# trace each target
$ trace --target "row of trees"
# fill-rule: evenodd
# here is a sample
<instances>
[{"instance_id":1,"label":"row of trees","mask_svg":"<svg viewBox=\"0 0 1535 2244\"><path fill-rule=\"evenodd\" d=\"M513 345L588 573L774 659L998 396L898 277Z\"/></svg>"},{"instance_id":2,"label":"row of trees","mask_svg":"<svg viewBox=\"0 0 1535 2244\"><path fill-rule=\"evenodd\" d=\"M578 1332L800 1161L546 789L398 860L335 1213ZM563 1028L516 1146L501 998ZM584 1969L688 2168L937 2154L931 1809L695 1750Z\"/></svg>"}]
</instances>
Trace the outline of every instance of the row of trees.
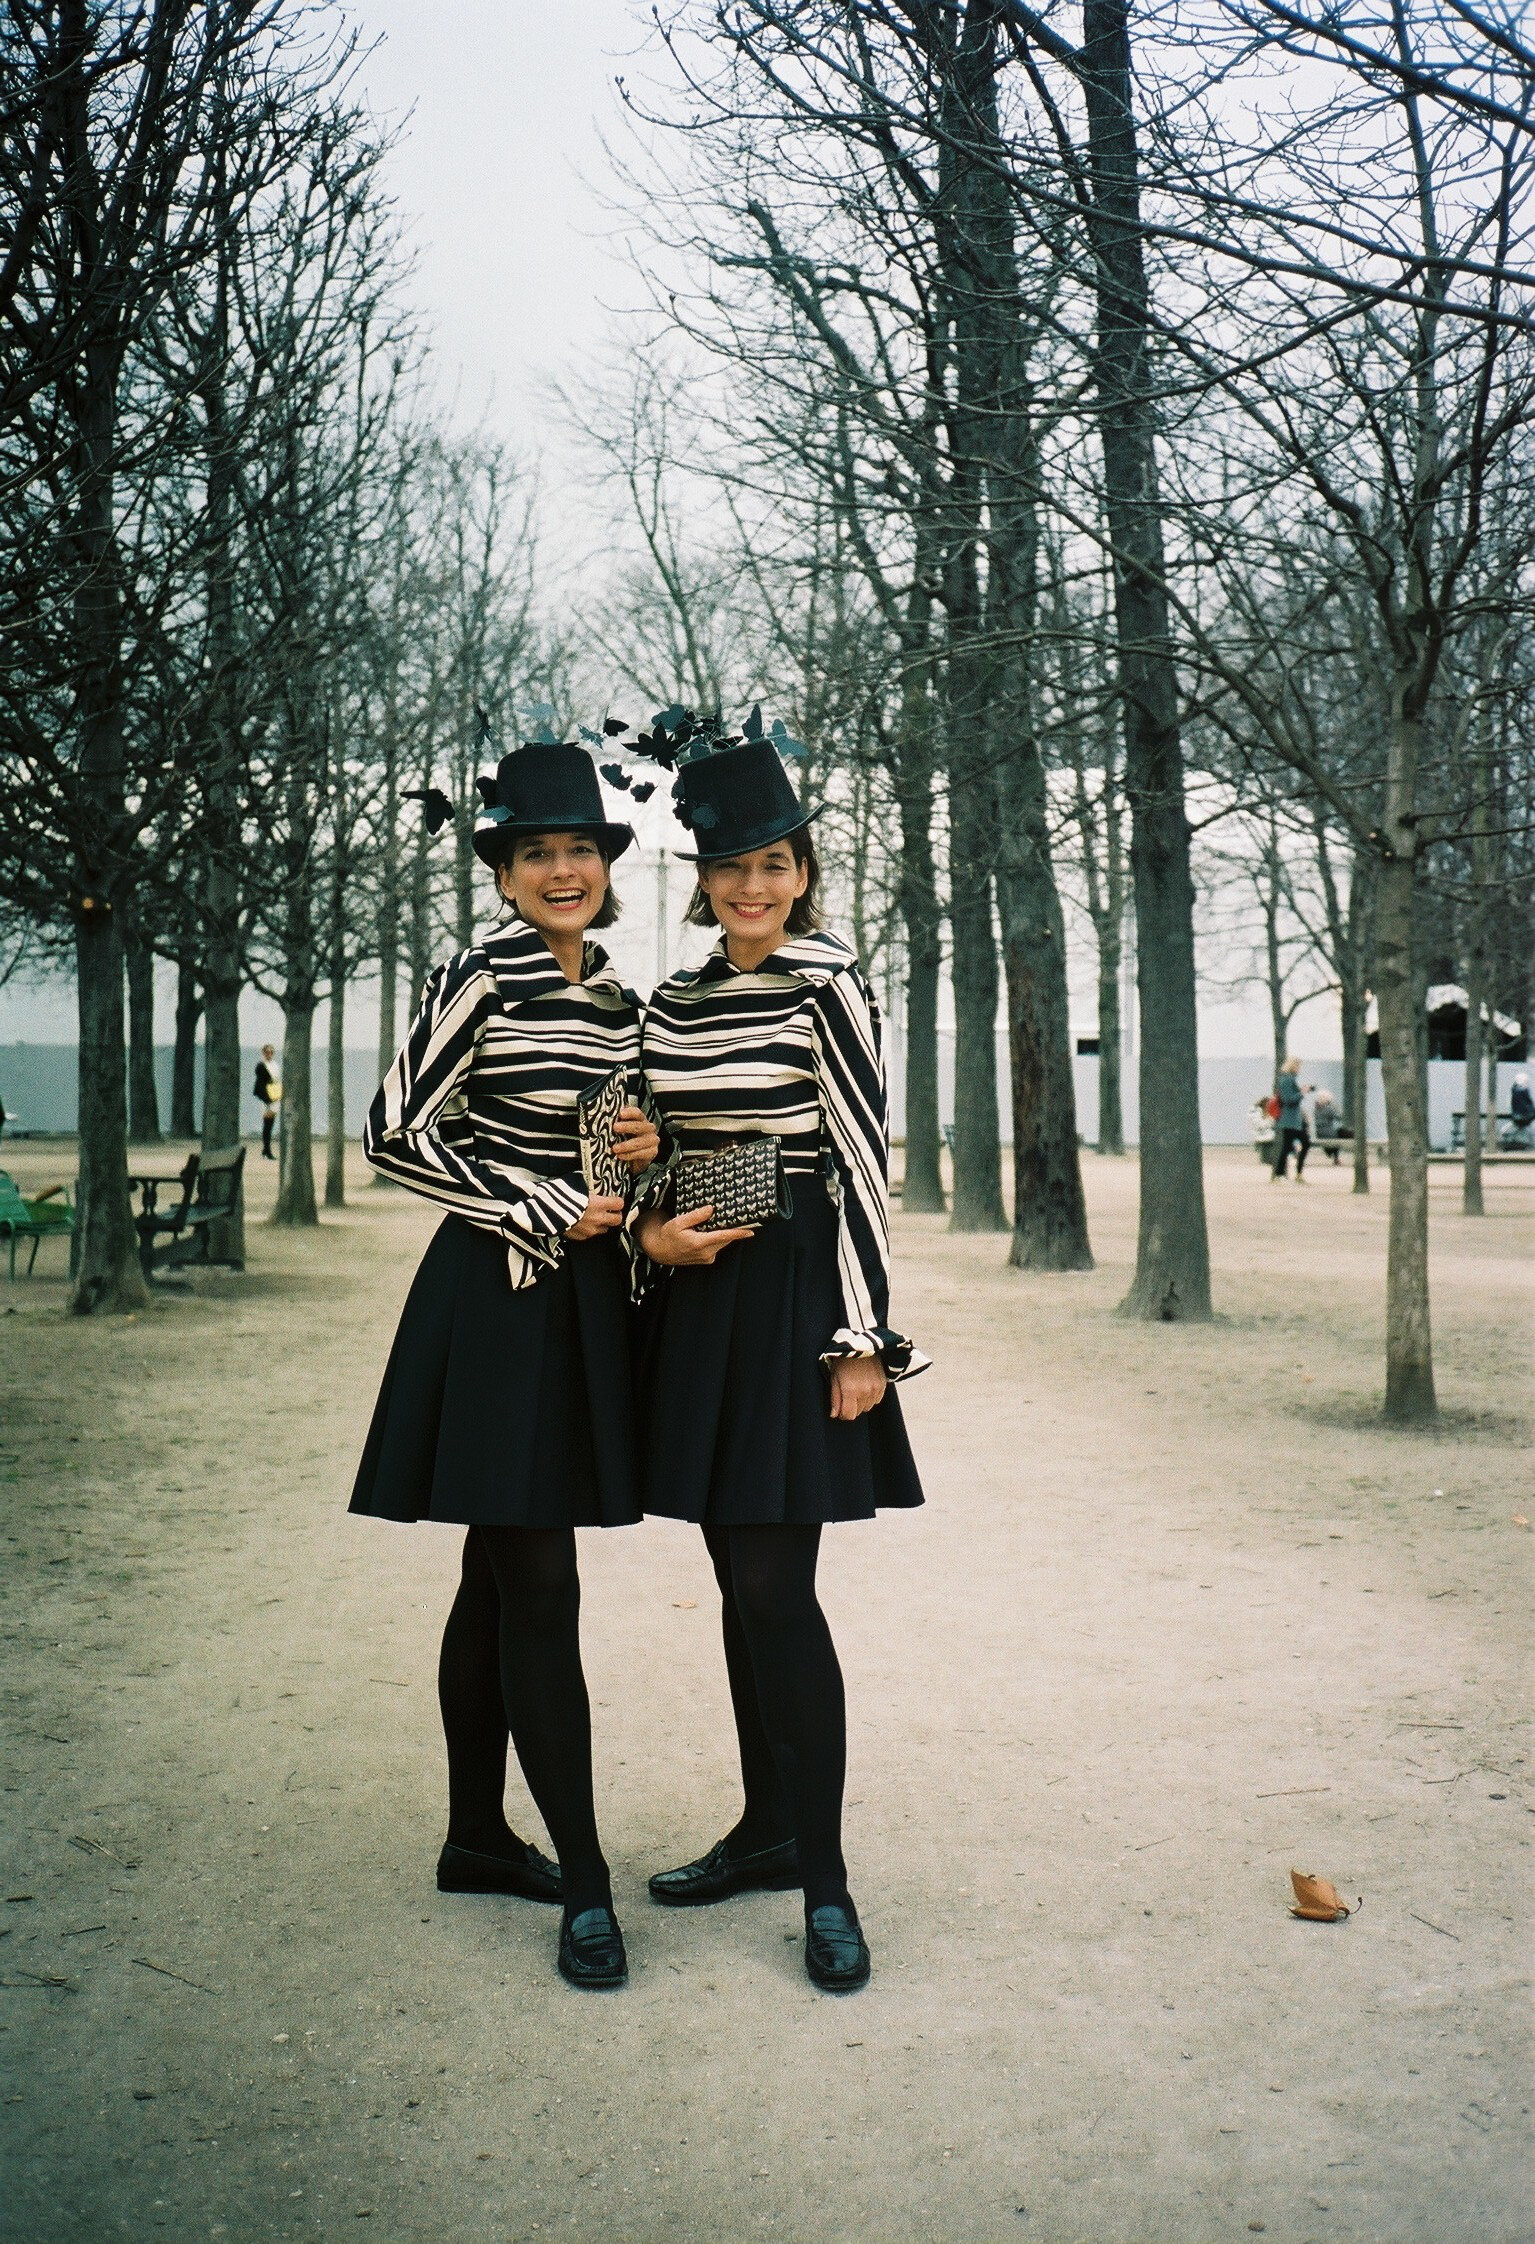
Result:
<instances>
[{"instance_id":1,"label":"row of trees","mask_svg":"<svg viewBox=\"0 0 1535 2244\"><path fill-rule=\"evenodd\" d=\"M1451 966L1483 1002L1529 1020L1532 315L1525 258L1535 64L1513 29L1456 0L1310 14L1273 0L1085 1L1078 37L1010 0L692 0L655 39L652 83L628 85L635 265L655 283L655 310L612 378L566 397L628 557L553 613L528 479L494 443L450 434L429 408L376 130L356 100L346 34L293 0L18 0L0 24L8 128L0 155L0 578L4 608L0 943L72 956L81 1012L81 1311L141 1297L124 1185L127 1135L153 1131L153 956L178 967L174 1128L190 1129L193 1045L204 1037L204 1144L239 1134L239 992L254 985L283 1004L289 1133L278 1219L315 1220L308 1081L316 1007L329 1005L328 1199L340 1198L346 991L363 970L378 982L380 1052L392 1050L401 993L478 916L468 841L483 708L501 733L641 700L780 709L803 741L856 942L903 999L907 1206L941 1209L938 998L952 979L956 1037L951 1221L1010 1234L1015 1264L1069 1270L1090 1261L1067 1018L1066 925L1078 914L1098 957L1101 1146L1122 1147L1120 989L1127 940L1138 980L1142 1214L1131 1313L1174 1320L1211 1311L1197 1096L1195 889L1222 852L1255 884L1278 1045L1305 988L1337 988L1360 1142L1366 1000L1377 999L1392 1156L1387 1411L1431 1414L1421 991ZM1012 1217L1002 1194L999 1010L1011 1063ZM456 817L433 839L409 798L443 786Z\"/></svg>"},{"instance_id":2,"label":"row of trees","mask_svg":"<svg viewBox=\"0 0 1535 2244\"><path fill-rule=\"evenodd\" d=\"M0 581L7 626L0 675L6 769L0 812L0 886L6 929L31 958L72 960L80 1005L79 1311L125 1307L143 1298L125 1185L127 1136L158 1136L153 1056L154 956L178 967L172 1129L191 1134L195 1040L204 1038L203 1144L212 1150L241 1133L240 994L252 986L282 1002L287 1129L278 1221L316 1219L310 1136L311 1041L317 1004L329 999L332 1134L326 1196L340 1197L345 991L364 962L383 961L381 1043L393 1050L397 960L420 982L449 921L464 938L472 918L466 819L446 895L403 797L434 778L467 805L476 750L476 703L535 699L561 658L533 627L531 490L494 443L446 434L425 405L379 136L354 97L352 42L329 15L275 0L159 0L147 7L44 0L10 9L0 25L0 67L8 102L0 198L8 227L0 273Z\"/></svg>"},{"instance_id":3,"label":"row of trees","mask_svg":"<svg viewBox=\"0 0 1535 2244\"><path fill-rule=\"evenodd\" d=\"M907 1204L940 1206L936 1060L941 931L947 925L956 1017L953 1222L1004 1229L993 1034L1001 995L1011 1049L1014 1262L1069 1269L1089 1259L1070 1066L1062 887L1074 887L1099 937L1108 1137L1114 1142L1117 962L1126 890L1133 906L1140 1005L1141 1219L1133 1314L1200 1318L1211 1310L1197 1111L1193 823L1244 827L1275 930L1297 911L1296 848L1313 857L1314 941L1342 998L1353 1123L1362 1146L1364 1007L1376 997L1391 1150L1387 1413L1431 1416L1423 990L1438 960L1465 961L1480 1003L1521 967L1529 927L1528 702L1534 365L1527 254L1535 60L1513 27L1464 4L1307 12L1273 0L1211 0L1167 9L1085 0L1078 39L1016 0L739 0L680 11L666 39L676 79L628 90L639 143L630 168L659 315L628 427L648 426L630 496L654 517L670 417L652 410L655 350L685 336L690 452L721 494L723 571L773 572L822 602L829 567L852 616L868 758L900 844L883 852L906 956ZM652 602L677 608L689 588L655 559ZM696 370L716 370L711 425Z\"/></svg>"}]
</instances>

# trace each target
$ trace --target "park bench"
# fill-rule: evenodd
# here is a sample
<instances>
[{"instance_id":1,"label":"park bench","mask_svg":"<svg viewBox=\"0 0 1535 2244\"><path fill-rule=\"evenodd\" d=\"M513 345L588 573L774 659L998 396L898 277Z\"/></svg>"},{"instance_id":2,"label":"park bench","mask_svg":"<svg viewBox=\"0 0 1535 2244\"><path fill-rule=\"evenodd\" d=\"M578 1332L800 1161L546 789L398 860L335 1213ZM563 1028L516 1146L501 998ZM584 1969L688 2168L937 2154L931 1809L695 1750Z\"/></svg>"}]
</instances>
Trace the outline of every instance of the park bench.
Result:
<instances>
[{"instance_id":1,"label":"park bench","mask_svg":"<svg viewBox=\"0 0 1535 2244\"><path fill-rule=\"evenodd\" d=\"M32 1244L26 1272L31 1275L42 1238L55 1235L73 1236L75 1215L69 1201L67 1184L52 1185L33 1198L24 1197L9 1172L0 1171L0 1237L9 1238L10 1279L15 1280L17 1245L21 1238L29 1238Z\"/></svg>"},{"instance_id":2,"label":"park bench","mask_svg":"<svg viewBox=\"0 0 1535 2244\"><path fill-rule=\"evenodd\" d=\"M201 1157L194 1152L176 1175L131 1173L128 1179L130 1193L138 1195L139 1205L134 1219L139 1245L139 1256L145 1278L151 1278L156 1267L163 1267L169 1259L174 1243L181 1238L192 1206Z\"/></svg>"},{"instance_id":3,"label":"park bench","mask_svg":"<svg viewBox=\"0 0 1535 2244\"><path fill-rule=\"evenodd\" d=\"M216 1252L217 1227L239 1207L246 1148L237 1146L207 1154L193 1154L175 1176L136 1174L129 1177L130 1190L139 1194L139 1209L135 1216L141 1264L147 1278L157 1270L196 1264L210 1265L229 1259L231 1267L243 1268L243 1263Z\"/></svg>"}]
</instances>

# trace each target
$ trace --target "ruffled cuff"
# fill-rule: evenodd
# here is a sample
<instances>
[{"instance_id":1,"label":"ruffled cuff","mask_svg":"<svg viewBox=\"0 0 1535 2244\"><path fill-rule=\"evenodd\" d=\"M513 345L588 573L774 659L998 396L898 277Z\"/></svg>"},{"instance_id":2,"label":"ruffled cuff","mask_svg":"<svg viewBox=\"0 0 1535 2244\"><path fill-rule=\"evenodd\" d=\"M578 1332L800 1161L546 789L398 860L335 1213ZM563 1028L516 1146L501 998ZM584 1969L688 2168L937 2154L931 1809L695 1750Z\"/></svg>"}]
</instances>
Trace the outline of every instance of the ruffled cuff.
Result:
<instances>
[{"instance_id":1,"label":"ruffled cuff","mask_svg":"<svg viewBox=\"0 0 1535 2244\"><path fill-rule=\"evenodd\" d=\"M590 1195L583 1177L577 1176L541 1180L533 1187L522 1183L515 1201L502 1218L501 1230L509 1248L509 1266L514 1290L533 1283L542 1270L556 1267L565 1252L565 1233L582 1217Z\"/></svg>"},{"instance_id":2,"label":"ruffled cuff","mask_svg":"<svg viewBox=\"0 0 1535 2244\"><path fill-rule=\"evenodd\" d=\"M663 1157L642 1172L632 1185L621 1229L621 1239L629 1264L631 1302L636 1305L646 1297L666 1275L665 1267L655 1263L639 1244L638 1225L645 1216L662 1206L670 1191L677 1150L674 1144L663 1152Z\"/></svg>"},{"instance_id":3,"label":"ruffled cuff","mask_svg":"<svg viewBox=\"0 0 1535 2244\"><path fill-rule=\"evenodd\" d=\"M859 1357L879 1360L892 1382L911 1377L930 1367L931 1360L915 1348L909 1338L884 1327L874 1327L864 1332L841 1327L834 1335L828 1348L820 1354L823 1365Z\"/></svg>"}]
</instances>

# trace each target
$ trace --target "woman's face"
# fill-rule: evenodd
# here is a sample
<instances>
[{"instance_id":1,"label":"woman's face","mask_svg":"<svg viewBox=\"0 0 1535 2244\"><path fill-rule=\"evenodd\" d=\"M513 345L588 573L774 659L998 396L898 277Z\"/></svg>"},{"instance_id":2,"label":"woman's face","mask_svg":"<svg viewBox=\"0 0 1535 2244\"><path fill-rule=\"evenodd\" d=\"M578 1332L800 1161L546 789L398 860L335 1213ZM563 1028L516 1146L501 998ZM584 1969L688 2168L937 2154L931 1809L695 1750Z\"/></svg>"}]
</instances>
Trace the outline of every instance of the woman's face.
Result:
<instances>
[{"instance_id":1,"label":"woman's face","mask_svg":"<svg viewBox=\"0 0 1535 2244\"><path fill-rule=\"evenodd\" d=\"M519 838L510 859L499 866L497 878L502 893L525 921L545 934L571 935L583 932L600 909L608 891L610 874L594 838L577 832L560 832Z\"/></svg>"},{"instance_id":2,"label":"woman's face","mask_svg":"<svg viewBox=\"0 0 1535 2244\"><path fill-rule=\"evenodd\" d=\"M784 840L739 856L719 859L697 867L697 878L726 936L753 943L775 942L782 935L794 902L805 893L809 876L808 864L797 862L789 841Z\"/></svg>"}]
</instances>

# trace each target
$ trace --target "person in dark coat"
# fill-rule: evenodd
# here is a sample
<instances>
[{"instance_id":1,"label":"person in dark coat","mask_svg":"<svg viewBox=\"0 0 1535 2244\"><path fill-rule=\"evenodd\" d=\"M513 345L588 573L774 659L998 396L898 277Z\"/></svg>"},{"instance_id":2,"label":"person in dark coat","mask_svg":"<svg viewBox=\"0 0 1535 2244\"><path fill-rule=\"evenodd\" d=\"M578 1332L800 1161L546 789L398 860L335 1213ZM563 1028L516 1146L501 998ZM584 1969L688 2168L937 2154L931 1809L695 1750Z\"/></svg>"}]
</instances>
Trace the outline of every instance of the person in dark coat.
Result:
<instances>
[{"instance_id":1,"label":"person in dark coat","mask_svg":"<svg viewBox=\"0 0 1535 2244\"><path fill-rule=\"evenodd\" d=\"M580 746L534 744L502 759L474 845L515 916L433 973L405 1043L368 1115L363 1148L374 1167L448 1209L409 1290L357 1475L351 1510L395 1520L437 1519L465 1530L461 1582L443 1637L438 1688L448 1756L449 1824L437 1871L439 1888L563 1901L558 1969L577 1986L615 1986L627 1970L593 1803L589 1702L579 1653L576 1527L631 1524L642 1517L631 1377L631 1293L637 1264L624 1227L626 1197L590 1188L578 1140L577 1099L623 1069L630 1089L613 1131L618 1160L636 1177L657 1162L659 1132L639 1101L640 1007L587 932L615 916L608 868L632 839L631 828L606 821L594 765ZM558 1855L558 1869L507 1826L503 1798L508 1735Z\"/></svg>"},{"instance_id":2,"label":"person in dark coat","mask_svg":"<svg viewBox=\"0 0 1535 2244\"><path fill-rule=\"evenodd\" d=\"M779 1140L791 1208L759 1225L710 1229L713 1209L649 1210L637 1226L641 1247L669 1273L655 1294L642 1374L647 1512L700 1522L721 1589L724 1649L742 1763L745 1809L734 1828L699 1859L650 1879L652 1897L668 1906L707 1903L749 1888L803 1888L807 1970L818 1986L845 1992L866 1982L871 1965L841 1851L846 1718L841 1670L814 1584L822 1526L923 1502L893 1385L927 1362L889 1322L888 1139L879 1021L873 995L849 946L819 925L810 823L769 740L752 740L684 763L681 814L700 850L691 920L723 930L704 966L669 978L646 1007L644 1069L683 1174L688 1155L767 1135Z\"/></svg>"},{"instance_id":3,"label":"person in dark coat","mask_svg":"<svg viewBox=\"0 0 1535 2244\"><path fill-rule=\"evenodd\" d=\"M270 1043L262 1047L254 1070L252 1094L262 1107L262 1158L269 1160L276 1159L272 1146L273 1129L277 1119L281 1088L273 1063L276 1051Z\"/></svg>"},{"instance_id":4,"label":"person in dark coat","mask_svg":"<svg viewBox=\"0 0 1535 2244\"><path fill-rule=\"evenodd\" d=\"M1304 1183L1303 1169L1311 1141L1304 1108L1304 1095L1315 1087L1300 1084L1300 1059L1291 1056L1284 1062L1276 1084L1279 1112L1276 1123L1273 1181L1279 1181L1286 1176L1292 1150L1296 1158L1295 1182Z\"/></svg>"}]
</instances>

